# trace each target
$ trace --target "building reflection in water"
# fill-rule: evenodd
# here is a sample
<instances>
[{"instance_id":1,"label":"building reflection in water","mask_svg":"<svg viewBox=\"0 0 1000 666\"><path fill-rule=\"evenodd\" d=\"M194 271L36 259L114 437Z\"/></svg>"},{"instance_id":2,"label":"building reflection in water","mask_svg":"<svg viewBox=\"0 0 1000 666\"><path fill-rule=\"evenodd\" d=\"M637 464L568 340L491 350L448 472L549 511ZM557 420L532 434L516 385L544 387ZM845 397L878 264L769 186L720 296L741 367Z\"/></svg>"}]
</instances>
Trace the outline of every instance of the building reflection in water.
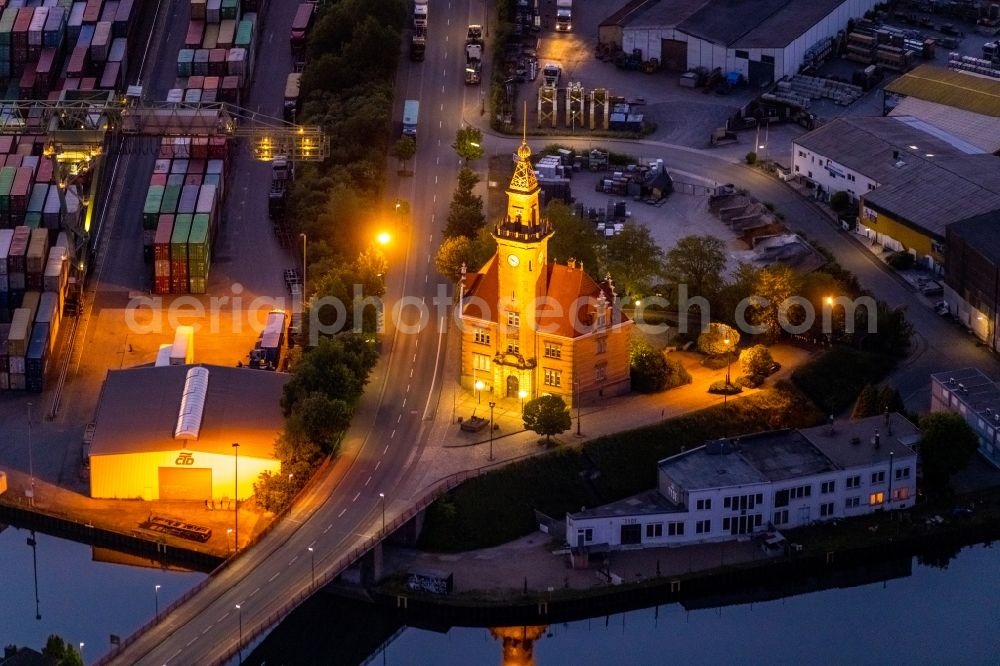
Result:
<instances>
[{"instance_id":1,"label":"building reflection in water","mask_svg":"<svg viewBox=\"0 0 1000 666\"><path fill-rule=\"evenodd\" d=\"M533 652L535 641L542 637L547 629L546 625L536 626L506 627L490 628L490 634L496 639L502 642L502 658L501 665L506 666L534 666L535 662Z\"/></svg>"}]
</instances>

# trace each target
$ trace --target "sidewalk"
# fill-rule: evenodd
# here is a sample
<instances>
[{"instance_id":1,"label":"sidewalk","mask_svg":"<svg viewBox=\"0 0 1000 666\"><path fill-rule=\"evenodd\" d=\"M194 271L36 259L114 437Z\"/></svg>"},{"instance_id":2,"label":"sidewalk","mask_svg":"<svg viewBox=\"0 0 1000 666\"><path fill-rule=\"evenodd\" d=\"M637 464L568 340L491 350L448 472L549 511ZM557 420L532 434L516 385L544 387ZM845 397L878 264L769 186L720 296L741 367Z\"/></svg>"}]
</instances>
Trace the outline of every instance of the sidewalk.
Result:
<instances>
[{"instance_id":1,"label":"sidewalk","mask_svg":"<svg viewBox=\"0 0 1000 666\"><path fill-rule=\"evenodd\" d=\"M467 419L474 414L489 419L491 395L487 392L479 396L458 386L459 358L457 350L461 338L452 326L446 341L446 358L442 375L444 382L427 446L419 460L419 464L400 491L402 496L416 496L433 483L455 472L474 470L492 465L500 466L513 460L546 452L550 449L539 444L540 436L525 429L521 415L521 400L499 397L493 410L494 428L492 442L493 461L490 460L491 439L488 427L477 433L462 432L456 418ZM671 352L672 356L679 358L692 376L692 383L656 394L632 394L606 399L599 403L571 409L572 428L554 439L565 445L575 445L594 438L657 423L663 420L723 403L723 396L707 393L709 383L725 380L726 368L715 370L700 365L701 355L691 352ZM779 379L787 379L793 370L810 356L811 352L791 345L776 345L770 350L783 369L768 379L763 388L771 387ZM742 393L728 399L735 400L752 395L761 389L745 389ZM734 380L741 372L735 362L729 373Z\"/></svg>"}]
</instances>

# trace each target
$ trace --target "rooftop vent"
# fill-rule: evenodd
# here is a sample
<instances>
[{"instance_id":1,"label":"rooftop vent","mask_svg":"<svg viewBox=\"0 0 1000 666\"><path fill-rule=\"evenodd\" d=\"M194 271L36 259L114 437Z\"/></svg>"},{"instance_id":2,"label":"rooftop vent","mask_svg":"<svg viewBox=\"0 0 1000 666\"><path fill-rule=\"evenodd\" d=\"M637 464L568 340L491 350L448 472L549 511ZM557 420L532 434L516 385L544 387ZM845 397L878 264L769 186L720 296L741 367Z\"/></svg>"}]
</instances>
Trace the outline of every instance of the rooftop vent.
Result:
<instances>
[{"instance_id":1,"label":"rooftop vent","mask_svg":"<svg viewBox=\"0 0 1000 666\"><path fill-rule=\"evenodd\" d=\"M198 439L208 387L209 371L203 367L192 367L187 373L174 435L174 439L187 440L194 440Z\"/></svg>"}]
</instances>

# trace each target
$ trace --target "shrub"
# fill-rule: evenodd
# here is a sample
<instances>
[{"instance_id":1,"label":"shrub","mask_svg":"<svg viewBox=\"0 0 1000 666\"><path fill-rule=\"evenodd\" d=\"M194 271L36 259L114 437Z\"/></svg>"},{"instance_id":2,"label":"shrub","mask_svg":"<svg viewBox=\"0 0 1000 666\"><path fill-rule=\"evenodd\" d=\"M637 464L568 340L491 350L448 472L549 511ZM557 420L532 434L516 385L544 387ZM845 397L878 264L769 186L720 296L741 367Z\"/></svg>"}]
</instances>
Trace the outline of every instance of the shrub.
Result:
<instances>
[{"instance_id":1,"label":"shrub","mask_svg":"<svg viewBox=\"0 0 1000 666\"><path fill-rule=\"evenodd\" d=\"M756 374L752 375L743 375L737 378L734 382L735 385L742 388L757 388L763 384L766 378L765 375Z\"/></svg>"},{"instance_id":2,"label":"shrub","mask_svg":"<svg viewBox=\"0 0 1000 666\"><path fill-rule=\"evenodd\" d=\"M720 380L712 383L709 387L708 392L713 394L726 395L733 395L742 392L742 388L736 383L728 383L724 380Z\"/></svg>"},{"instance_id":3,"label":"shrub","mask_svg":"<svg viewBox=\"0 0 1000 666\"><path fill-rule=\"evenodd\" d=\"M757 345L741 351L739 359L740 366L745 375L759 375L765 377L770 374L775 363L771 354L767 347L763 345Z\"/></svg>"},{"instance_id":4,"label":"shrub","mask_svg":"<svg viewBox=\"0 0 1000 666\"><path fill-rule=\"evenodd\" d=\"M846 211L850 206L850 199L848 193L844 191L839 191L832 194L830 198L830 207L835 211L839 213Z\"/></svg>"},{"instance_id":5,"label":"shrub","mask_svg":"<svg viewBox=\"0 0 1000 666\"><path fill-rule=\"evenodd\" d=\"M679 359L673 358L667 355L666 362L668 371L665 388L668 389L692 383L692 377Z\"/></svg>"},{"instance_id":6,"label":"shrub","mask_svg":"<svg viewBox=\"0 0 1000 666\"><path fill-rule=\"evenodd\" d=\"M746 154L745 158L747 165L754 165L757 161L757 153L751 151Z\"/></svg>"},{"instance_id":7,"label":"shrub","mask_svg":"<svg viewBox=\"0 0 1000 666\"><path fill-rule=\"evenodd\" d=\"M887 259L887 263L896 270L906 270L912 268L914 264L914 258L912 254L908 252L904 252L903 251L891 253Z\"/></svg>"},{"instance_id":8,"label":"shrub","mask_svg":"<svg viewBox=\"0 0 1000 666\"><path fill-rule=\"evenodd\" d=\"M666 358L663 353L644 340L636 339L630 344L630 374L632 390L641 393L652 393L664 390L667 386L670 370Z\"/></svg>"},{"instance_id":9,"label":"shrub","mask_svg":"<svg viewBox=\"0 0 1000 666\"><path fill-rule=\"evenodd\" d=\"M886 356L858 351L844 346L838 346L812 361L796 369L792 375L792 380L796 386L822 410L828 414L837 414L842 412L852 404L867 383L878 383L892 368L894 364L893 360Z\"/></svg>"}]
</instances>

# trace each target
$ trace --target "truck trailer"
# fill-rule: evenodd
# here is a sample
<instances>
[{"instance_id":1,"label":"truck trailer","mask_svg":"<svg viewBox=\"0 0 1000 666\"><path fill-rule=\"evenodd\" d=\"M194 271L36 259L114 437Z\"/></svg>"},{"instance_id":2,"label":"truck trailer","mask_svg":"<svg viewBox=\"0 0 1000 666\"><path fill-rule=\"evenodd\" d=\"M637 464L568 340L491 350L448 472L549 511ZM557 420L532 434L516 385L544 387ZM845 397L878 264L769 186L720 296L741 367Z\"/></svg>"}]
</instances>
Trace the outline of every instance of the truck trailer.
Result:
<instances>
[{"instance_id":1,"label":"truck trailer","mask_svg":"<svg viewBox=\"0 0 1000 666\"><path fill-rule=\"evenodd\" d=\"M556 20L555 27L556 31L564 32L568 32L572 30L572 10L573 0L556 0Z\"/></svg>"},{"instance_id":2,"label":"truck trailer","mask_svg":"<svg viewBox=\"0 0 1000 666\"><path fill-rule=\"evenodd\" d=\"M249 368L275 370L279 367L285 337L286 313L282 310L274 310L269 313L263 330L254 348L249 355Z\"/></svg>"},{"instance_id":3,"label":"truck trailer","mask_svg":"<svg viewBox=\"0 0 1000 666\"><path fill-rule=\"evenodd\" d=\"M419 113L419 101L415 100L406 100L404 106L402 132L403 135L410 136L416 140L417 134L418 119Z\"/></svg>"}]
</instances>

